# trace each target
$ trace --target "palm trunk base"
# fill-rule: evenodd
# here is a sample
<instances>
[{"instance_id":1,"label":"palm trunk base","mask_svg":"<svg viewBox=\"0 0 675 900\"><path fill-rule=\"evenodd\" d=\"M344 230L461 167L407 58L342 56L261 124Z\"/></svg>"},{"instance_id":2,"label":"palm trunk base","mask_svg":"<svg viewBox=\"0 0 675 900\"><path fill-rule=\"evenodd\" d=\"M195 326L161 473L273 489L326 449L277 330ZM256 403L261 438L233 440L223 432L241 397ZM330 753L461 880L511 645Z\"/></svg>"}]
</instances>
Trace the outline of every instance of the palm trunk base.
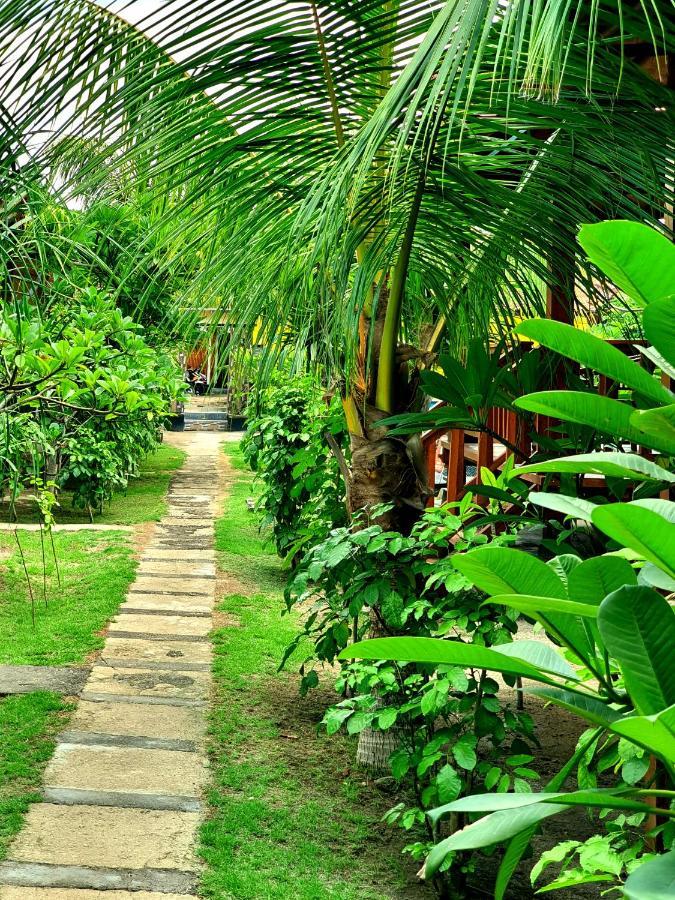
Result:
<instances>
[{"instance_id":1,"label":"palm trunk base","mask_svg":"<svg viewBox=\"0 0 675 900\"><path fill-rule=\"evenodd\" d=\"M400 745L395 731L384 731L367 728L360 732L356 758L358 763L373 772L383 772L390 773L389 759L391 755Z\"/></svg>"},{"instance_id":2,"label":"palm trunk base","mask_svg":"<svg viewBox=\"0 0 675 900\"><path fill-rule=\"evenodd\" d=\"M406 441L396 438L385 437L373 439L353 438L349 496L350 510L352 514L365 510L369 524L377 523L385 530L407 534L423 512L428 494L426 486L422 481ZM374 516L369 515L370 509L383 504L391 504L391 509Z\"/></svg>"}]
</instances>

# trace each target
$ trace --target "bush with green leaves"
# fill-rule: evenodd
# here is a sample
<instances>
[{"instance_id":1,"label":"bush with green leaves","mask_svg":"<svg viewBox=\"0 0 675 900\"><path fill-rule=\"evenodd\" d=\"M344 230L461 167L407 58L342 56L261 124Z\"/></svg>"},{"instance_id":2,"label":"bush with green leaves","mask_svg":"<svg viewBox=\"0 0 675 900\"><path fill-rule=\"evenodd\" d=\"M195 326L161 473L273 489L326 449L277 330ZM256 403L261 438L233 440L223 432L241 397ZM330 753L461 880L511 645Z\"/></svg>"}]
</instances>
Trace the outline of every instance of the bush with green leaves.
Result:
<instances>
[{"instance_id":1,"label":"bush with green leaves","mask_svg":"<svg viewBox=\"0 0 675 900\"><path fill-rule=\"evenodd\" d=\"M271 526L277 551L280 556L295 560L306 549L324 538L331 528L344 524L347 520L344 485L338 463L330 449L331 441L344 452L347 436L341 406L337 397L327 397L312 376L291 377L285 373L278 373L270 386L255 398L247 413L247 431L242 446L245 457L253 470L257 473L262 484L257 508L263 511L262 524Z\"/></svg>"},{"instance_id":2,"label":"bush with green leaves","mask_svg":"<svg viewBox=\"0 0 675 900\"><path fill-rule=\"evenodd\" d=\"M5 363L0 404L0 425L5 438L0 449L0 488L15 497L23 488L53 476L59 486L72 489L75 505L98 510L113 491L125 486L142 456L157 445L162 420L183 389L178 367L164 351L148 346L142 329L118 309L112 297L91 287L40 306L24 298L0 310L0 352Z\"/></svg>"},{"instance_id":3,"label":"bush with green leaves","mask_svg":"<svg viewBox=\"0 0 675 900\"><path fill-rule=\"evenodd\" d=\"M442 667L466 665L529 679L540 685L529 690L587 720L593 728L581 740L574 755L542 793L469 796L443 805L429 813L432 824L460 813L476 820L439 842L426 858L425 873L431 879L459 852L506 843L494 893L500 899L538 827L545 819L575 807L599 809L608 829L586 842L566 841L544 855L532 873L534 881L553 862L560 870L550 889L597 881L614 883L631 900L666 900L675 881L675 669L672 664L675 641L675 611L666 597L675 591L675 503L654 494L669 490L675 480L673 470L675 396L663 381L675 376L675 248L654 230L628 223L605 223L582 230L582 244L589 256L634 301L644 307L644 332L654 346L641 349L655 371L649 372L597 338L559 323L537 320L519 325L518 332L613 380L621 396L608 398L577 391L541 392L518 400L515 405L596 430L612 449L531 464L516 471L558 476L567 493L538 492L529 498L540 506L587 524L604 543L605 552L585 560L568 553L545 562L511 548L488 546L453 557L455 568L490 597L490 603L516 609L541 624L552 644L514 641L508 663L490 648L479 648L460 641L400 637L369 640L341 652L344 659L388 660ZM612 495L626 502L591 502L573 490L587 474L604 476ZM617 773L613 787L598 787L597 774ZM656 824L647 835L634 830L656 814ZM577 769L578 791L564 791L566 780ZM630 444L653 450L652 459L630 452Z\"/></svg>"},{"instance_id":4,"label":"bush with green leaves","mask_svg":"<svg viewBox=\"0 0 675 900\"><path fill-rule=\"evenodd\" d=\"M383 530L378 524L356 523L361 527L336 529L306 554L286 589L287 608L302 607L304 626L288 649L282 665L300 649L304 691L319 683L319 664L331 664L342 651L348 657L350 644L367 634L431 636L461 636L475 647L491 647L508 654L518 613L481 603L479 594L451 563L457 552L485 544L489 539L473 522L490 516L467 495L461 503L428 510L409 536ZM368 729L386 736L381 739L391 753L384 761L404 798L387 814L386 821L414 831L416 839L406 848L416 859L425 856L446 826L431 824L426 814L433 807L479 790L528 792L537 775L532 766L536 741L530 716L498 698L499 684L481 667L450 666L438 669L424 665L352 662L344 667L335 686L346 698L328 710L322 722L330 735L343 727L351 734L360 734ZM440 890L458 897L469 873L479 866L480 858L461 853L453 867L435 875ZM496 544L507 545L516 539L512 529L493 539Z\"/></svg>"}]
</instances>

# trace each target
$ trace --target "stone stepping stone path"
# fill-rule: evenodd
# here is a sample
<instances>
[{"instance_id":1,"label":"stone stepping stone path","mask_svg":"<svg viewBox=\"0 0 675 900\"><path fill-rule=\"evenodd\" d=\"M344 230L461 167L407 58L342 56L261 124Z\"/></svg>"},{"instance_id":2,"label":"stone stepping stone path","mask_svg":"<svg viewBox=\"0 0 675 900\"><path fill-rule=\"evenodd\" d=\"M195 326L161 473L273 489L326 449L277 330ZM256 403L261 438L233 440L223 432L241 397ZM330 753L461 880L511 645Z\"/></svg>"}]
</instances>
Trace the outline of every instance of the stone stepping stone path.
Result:
<instances>
[{"instance_id":1,"label":"stone stepping stone path","mask_svg":"<svg viewBox=\"0 0 675 900\"><path fill-rule=\"evenodd\" d=\"M67 731L61 734L45 775L42 802L31 805L23 827L0 866L0 900L195 900L201 865L194 854L208 774L204 744L211 661L210 633L215 595L214 521L218 483L219 434L182 434L175 442L189 453L184 466L173 476L168 495L169 508L140 559L137 577L115 619L110 624L105 645L80 694L80 700Z\"/></svg>"},{"instance_id":2,"label":"stone stepping stone path","mask_svg":"<svg viewBox=\"0 0 675 900\"><path fill-rule=\"evenodd\" d=\"M41 691L50 691L70 695L77 695L83 687L89 675L89 668L81 667L58 667L23 665L14 666L4 665L0 667L0 695L19 694Z\"/></svg>"}]
</instances>

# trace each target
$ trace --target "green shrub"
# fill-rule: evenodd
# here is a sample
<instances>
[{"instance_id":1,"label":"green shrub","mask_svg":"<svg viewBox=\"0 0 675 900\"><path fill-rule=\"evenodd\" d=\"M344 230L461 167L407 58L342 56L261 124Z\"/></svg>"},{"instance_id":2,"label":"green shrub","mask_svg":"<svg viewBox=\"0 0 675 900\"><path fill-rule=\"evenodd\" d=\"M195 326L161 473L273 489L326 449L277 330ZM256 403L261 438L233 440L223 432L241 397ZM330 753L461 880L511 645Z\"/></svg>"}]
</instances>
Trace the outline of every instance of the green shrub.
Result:
<instances>
[{"instance_id":1,"label":"green shrub","mask_svg":"<svg viewBox=\"0 0 675 900\"><path fill-rule=\"evenodd\" d=\"M342 650L366 634L423 636L460 635L477 647L508 646L516 629L517 612L481 603L481 596L451 564L456 551L484 544L489 539L469 522L486 512L467 496L462 503L428 510L409 537L385 531L377 524L338 528L306 554L285 591L288 610L299 604L306 614L303 629L288 648L282 664L300 648L304 691L319 682L317 663L333 663ZM343 727L351 734L360 734L367 729L388 735L380 741L388 747L390 771L404 797L387 815L387 822L420 832L407 849L416 859L427 855L439 831L428 823L427 812L433 807L481 789L531 791L530 781L538 777L531 767L535 742L531 717L498 699L499 684L479 666L467 670L460 665L436 669L428 666L354 661L344 668L335 685L345 699L327 711L323 723L330 734ZM461 883L480 861L464 854L453 872L443 877L459 897L454 879L461 869ZM516 535L511 530L494 539L495 544L510 544Z\"/></svg>"},{"instance_id":2,"label":"green shrub","mask_svg":"<svg viewBox=\"0 0 675 900\"><path fill-rule=\"evenodd\" d=\"M345 490L337 461L331 451L326 436L328 432L344 450L347 438L342 410L337 397L328 398L311 376L291 378L280 373L271 386L265 389L249 409L247 431L242 446L246 460L263 482L257 508L263 511L262 524L271 526L277 551L280 556L296 560L305 550L324 538L330 529L346 522Z\"/></svg>"},{"instance_id":3,"label":"green shrub","mask_svg":"<svg viewBox=\"0 0 675 900\"><path fill-rule=\"evenodd\" d=\"M39 307L25 300L0 310L0 350L7 365L1 379L0 424L4 438L0 448L0 489L15 496L24 488L55 480L58 485L71 487L75 505L98 510L114 490L124 487L143 455L157 446L162 419L182 390L180 371L165 352L148 346L141 327L120 312L112 297L89 286L72 297Z\"/></svg>"}]
</instances>

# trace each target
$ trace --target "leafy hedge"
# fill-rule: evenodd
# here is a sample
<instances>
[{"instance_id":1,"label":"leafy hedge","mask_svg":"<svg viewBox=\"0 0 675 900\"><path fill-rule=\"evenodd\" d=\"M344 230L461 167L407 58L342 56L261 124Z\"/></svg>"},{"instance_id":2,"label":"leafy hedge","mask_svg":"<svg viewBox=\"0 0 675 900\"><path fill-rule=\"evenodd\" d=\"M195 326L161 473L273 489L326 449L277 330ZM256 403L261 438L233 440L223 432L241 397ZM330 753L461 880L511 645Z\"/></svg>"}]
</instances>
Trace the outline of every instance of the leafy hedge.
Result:
<instances>
[{"instance_id":1,"label":"leafy hedge","mask_svg":"<svg viewBox=\"0 0 675 900\"><path fill-rule=\"evenodd\" d=\"M118 309L113 297L91 286L47 305L26 296L0 308L0 355L4 363L0 378L0 490L14 501L22 490L32 487L43 500L47 511L56 489L66 487L73 491L73 503L82 508L98 511L115 490L125 487L143 455L158 445L163 418L182 391L180 371L167 353L148 344L142 328Z\"/></svg>"}]
</instances>

